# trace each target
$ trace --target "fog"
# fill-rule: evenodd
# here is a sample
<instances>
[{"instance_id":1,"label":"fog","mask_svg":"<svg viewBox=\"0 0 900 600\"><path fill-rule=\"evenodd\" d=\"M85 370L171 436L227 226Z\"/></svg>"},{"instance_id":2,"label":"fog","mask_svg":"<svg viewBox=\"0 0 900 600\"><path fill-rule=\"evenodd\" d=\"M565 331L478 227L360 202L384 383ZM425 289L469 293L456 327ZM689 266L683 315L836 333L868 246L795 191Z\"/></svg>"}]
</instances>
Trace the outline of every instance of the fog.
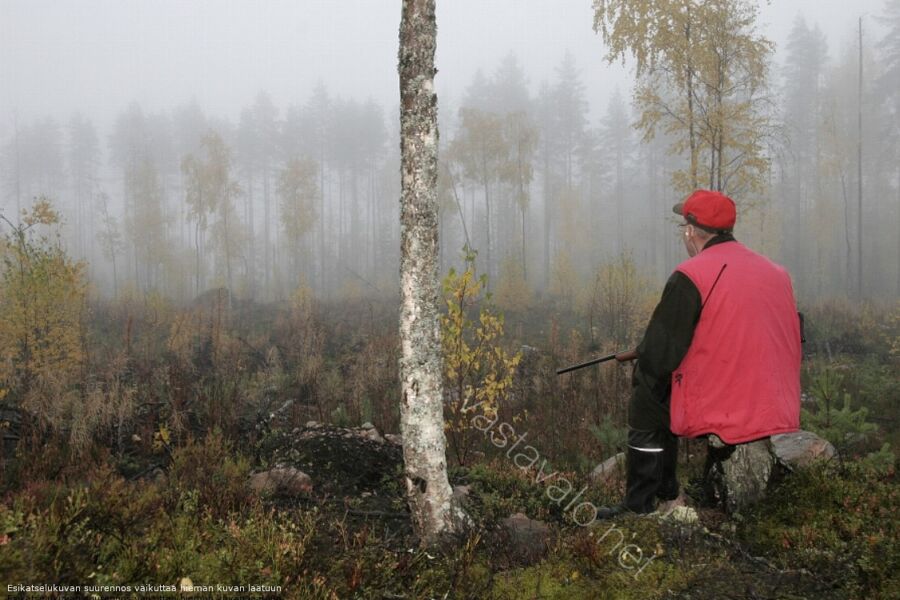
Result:
<instances>
[{"instance_id":1,"label":"fog","mask_svg":"<svg viewBox=\"0 0 900 600\"><path fill-rule=\"evenodd\" d=\"M277 299L304 281L322 295L340 294L355 286L392 294L398 263L397 31L401 3L387 0L352 1L0 0L0 204L7 216L46 195L66 216L64 235L70 253L87 261L100 293L111 295L128 284L184 300L212 286L229 284L242 294ZM671 182L685 156L672 155L667 141L642 142L640 132L620 125L637 122L639 114L630 103L635 82L632 59L607 64L602 37L593 30L594 10L588 0L438 0L437 84L444 163L451 165L442 196L442 268L457 263L467 234L491 279L521 278L532 292L547 292L568 268L582 282L603 262L627 252L649 276L661 279L682 258L665 209L684 195ZM898 294L898 191L896 101L886 101L895 84L880 78L886 37L892 35L883 18L888 4L880 0L760 2L757 31L775 42L767 83L779 132L767 140L765 190L733 190L747 227L737 235L792 268L803 298L853 295L850 246L855 247L855 147L857 19L863 17L865 60L864 272L866 296L890 299ZM536 135L522 192L527 200L514 200L508 180L482 181L467 169L460 109L468 106L501 116L524 110ZM230 178L240 187L232 199L235 216L225 249L190 216L188 156L201 162L212 152L203 135L214 130L229 155ZM783 73L798 17L821 30L827 43L817 83L815 132L790 132L790 82ZM578 139L568 148L542 146L558 128L543 111L560 112L551 92L571 95ZM808 135L817 149L823 147L831 130L831 171L815 171L828 161L794 162L800 137ZM291 213L278 189L293 158L309 161L294 173L294 200L306 194L307 203ZM577 167L554 166L564 152L577 156ZM108 248L112 225L125 240L114 252ZM493 192L498 203L485 210L484 201Z\"/></svg>"},{"instance_id":2,"label":"fog","mask_svg":"<svg viewBox=\"0 0 900 600\"><path fill-rule=\"evenodd\" d=\"M133 100L151 112L195 100L210 114L233 117L263 89L280 106L303 99L317 81L323 81L334 94L363 99L371 96L384 107L397 103L396 57L400 2L391 0L193 0L186 2L175 0L3 0L0 4L0 100L3 133L9 131L12 111L27 119L45 115L67 115L76 110L105 121ZM580 68L592 108L603 105L616 86L626 92L630 83L629 69L601 61L604 45L592 28L593 11L589 0L454 0L437 3L439 34L437 60L440 100L457 101L477 69L492 70L507 53L514 53L525 68L532 87L551 77L564 51L572 51ZM820 26L834 48L854 41L856 18L861 15L876 17L881 13L881 1L793 0L760 3L762 28L781 48L798 13ZM871 17L866 26L876 27L879 19Z\"/></svg>"}]
</instances>

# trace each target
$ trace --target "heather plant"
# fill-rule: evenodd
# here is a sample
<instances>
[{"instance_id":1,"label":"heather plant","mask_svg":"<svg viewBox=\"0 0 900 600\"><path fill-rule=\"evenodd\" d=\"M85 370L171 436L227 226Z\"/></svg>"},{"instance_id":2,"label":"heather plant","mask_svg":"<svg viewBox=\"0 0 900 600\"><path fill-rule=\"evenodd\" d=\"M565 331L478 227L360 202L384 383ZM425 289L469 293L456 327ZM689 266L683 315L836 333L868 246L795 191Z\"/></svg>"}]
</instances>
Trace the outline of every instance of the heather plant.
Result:
<instances>
[{"instance_id":1,"label":"heather plant","mask_svg":"<svg viewBox=\"0 0 900 600\"><path fill-rule=\"evenodd\" d=\"M825 464L798 472L769 494L738 527L738 538L748 544L748 549L755 554L766 556L779 567L803 568L818 574L835 587L842 590L843 597L893 597L888 590L897 589L900 555L896 542L898 531L896 515L899 500L892 472L881 472L864 463L847 462L843 464Z\"/></svg>"},{"instance_id":2,"label":"heather plant","mask_svg":"<svg viewBox=\"0 0 900 600\"><path fill-rule=\"evenodd\" d=\"M52 581L60 584L105 585L171 584L186 576L196 584L264 584L289 586L295 595L303 584L299 574L313 567L311 547L321 519L315 510L283 515L261 505L250 491L241 491L239 496L232 496L226 484L222 498L205 494L202 489L214 490L223 482L216 478L229 472L231 457L221 454L223 448L216 439L197 446L178 459L185 468L201 467L196 477L210 477L209 481L190 481L182 471L160 481L128 481L107 469L95 470L86 484L37 484L0 504L0 570L9 581ZM222 462L221 466L202 465L210 460ZM243 485L246 474L239 473Z\"/></svg>"},{"instance_id":3,"label":"heather plant","mask_svg":"<svg viewBox=\"0 0 900 600\"><path fill-rule=\"evenodd\" d=\"M232 512L244 509L252 502L252 496L246 482L250 472L250 464L246 458L234 452L233 444L226 439L220 430L214 430L198 443L192 440L182 447L173 452L171 468L169 474L171 489L181 503L187 503L206 507L216 516L223 517Z\"/></svg>"}]
</instances>

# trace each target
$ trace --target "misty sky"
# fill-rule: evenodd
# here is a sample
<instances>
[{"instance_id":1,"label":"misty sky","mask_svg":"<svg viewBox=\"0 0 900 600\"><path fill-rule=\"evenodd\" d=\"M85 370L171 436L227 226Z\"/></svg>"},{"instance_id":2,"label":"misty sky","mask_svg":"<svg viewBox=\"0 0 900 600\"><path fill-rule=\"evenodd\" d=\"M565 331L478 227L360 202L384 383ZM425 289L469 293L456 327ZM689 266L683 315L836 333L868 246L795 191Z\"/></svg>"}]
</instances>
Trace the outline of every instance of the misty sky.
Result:
<instances>
[{"instance_id":1,"label":"misty sky","mask_svg":"<svg viewBox=\"0 0 900 600\"><path fill-rule=\"evenodd\" d=\"M0 137L10 132L14 111L24 120L48 114L62 120L78 109L104 126L133 99L150 111L167 110L195 99L205 112L234 120L242 107L250 104L260 90L266 90L280 108L306 99L312 86L321 78L333 93L362 100L370 96L390 111L397 107L396 61L400 0L0 0ZM533 89L549 78L567 48L575 54L594 112L605 109L606 99L618 85L627 96L631 83L627 67L604 65L601 39L593 32L591 0L438 0L438 93L443 104L458 102L477 67L491 73L505 54L516 53ZM857 16L868 15L867 30L880 35L876 22L884 4L880 0L776 0L761 3L763 29L781 46L797 13L803 12L810 23L817 22L829 37L832 51L853 42Z\"/></svg>"}]
</instances>

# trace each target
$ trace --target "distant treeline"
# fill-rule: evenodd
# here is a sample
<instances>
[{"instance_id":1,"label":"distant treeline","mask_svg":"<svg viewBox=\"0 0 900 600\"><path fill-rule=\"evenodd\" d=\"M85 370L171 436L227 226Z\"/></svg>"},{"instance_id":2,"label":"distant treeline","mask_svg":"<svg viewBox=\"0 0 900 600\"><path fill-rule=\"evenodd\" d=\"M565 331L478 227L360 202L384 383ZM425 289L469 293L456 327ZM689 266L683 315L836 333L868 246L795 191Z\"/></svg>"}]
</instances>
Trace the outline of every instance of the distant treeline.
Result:
<instances>
[{"instance_id":1,"label":"distant treeline","mask_svg":"<svg viewBox=\"0 0 900 600\"><path fill-rule=\"evenodd\" d=\"M638 71L632 104L617 90L594 122L579 70L601 65L577 65L569 53L562 58L552 79L530 87L525 68L511 54L488 73L476 73L457 107L439 102L441 141L439 194L442 268L462 264L464 244L477 251L477 270L489 274L489 284L563 296L585 286L597 265L624 251L661 280L684 255L674 234L672 207L693 186L724 189L741 207L736 236L790 267L801 301L838 296L894 299L900 286L900 3L887 3L888 33L880 40L858 36L863 45L830 51L822 31L797 17L786 46L775 52L769 42L753 33L755 15L720 25L732 41L747 38L758 45L739 63L712 65L728 75L710 83L697 64L685 98L678 83L648 68ZM64 238L69 255L86 260L91 279L103 295L155 292L182 302L212 287L226 286L242 297L269 300L288 297L298 285L308 286L320 297L396 293L399 256L399 141L397 108L333 96L321 83L304 100L279 108L264 91L232 121L213 118L194 103L153 114L132 103L117 116L110 132L100 132L90 119L78 113L63 122L49 116L24 123L15 117L11 134L0 141L0 204L9 220L44 196L65 216ZM691 137L683 137L676 118L690 105Z\"/></svg>"}]
</instances>

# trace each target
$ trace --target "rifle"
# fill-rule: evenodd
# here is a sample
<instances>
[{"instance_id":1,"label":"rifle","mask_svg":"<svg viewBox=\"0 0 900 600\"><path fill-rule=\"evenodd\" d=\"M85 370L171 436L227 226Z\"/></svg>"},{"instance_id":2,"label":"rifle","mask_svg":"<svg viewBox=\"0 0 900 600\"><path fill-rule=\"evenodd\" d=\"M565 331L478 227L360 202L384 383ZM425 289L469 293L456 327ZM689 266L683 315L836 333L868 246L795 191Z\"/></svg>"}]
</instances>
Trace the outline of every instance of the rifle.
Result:
<instances>
[{"instance_id":1,"label":"rifle","mask_svg":"<svg viewBox=\"0 0 900 600\"><path fill-rule=\"evenodd\" d=\"M558 375L596 364L608 361L614 359L620 362L625 362L637 359L637 354L636 350L631 350L608 355L593 359L589 361L557 370L556 373Z\"/></svg>"}]
</instances>

